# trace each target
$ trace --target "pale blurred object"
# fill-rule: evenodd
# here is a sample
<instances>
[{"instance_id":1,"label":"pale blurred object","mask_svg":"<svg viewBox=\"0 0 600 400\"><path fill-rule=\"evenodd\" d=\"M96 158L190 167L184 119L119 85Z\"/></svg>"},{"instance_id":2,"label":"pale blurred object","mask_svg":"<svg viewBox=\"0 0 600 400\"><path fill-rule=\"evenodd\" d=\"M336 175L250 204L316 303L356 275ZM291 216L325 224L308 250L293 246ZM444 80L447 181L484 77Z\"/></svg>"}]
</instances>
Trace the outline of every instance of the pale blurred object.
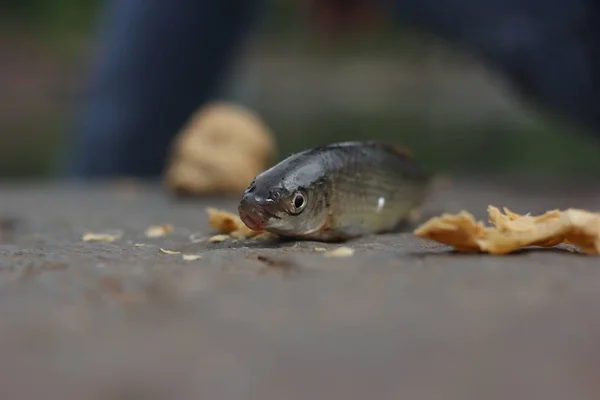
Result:
<instances>
[{"instance_id":1,"label":"pale blurred object","mask_svg":"<svg viewBox=\"0 0 600 400\"><path fill-rule=\"evenodd\" d=\"M494 227L485 226L482 222L476 221L472 214L464 210L455 215L445 214L431 219L416 229L414 233L418 237L439 242L453 247L459 252L485 252L497 255L509 254L526 247L551 247L562 243L573 245L583 253L591 255L600 255L600 214L581 209L551 210L541 215L520 215L511 211L505 207L504 214L495 206L488 206L489 221Z\"/></svg>"},{"instance_id":2,"label":"pale blurred object","mask_svg":"<svg viewBox=\"0 0 600 400\"><path fill-rule=\"evenodd\" d=\"M267 126L256 114L244 107L230 103L212 103L195 113L174 141L169 162L165 174L165 184L168 190L181 195L230 194L241 195L255 176L269 167L276 160L276 143L273 135Z\"/></svg>"}]
</instances>

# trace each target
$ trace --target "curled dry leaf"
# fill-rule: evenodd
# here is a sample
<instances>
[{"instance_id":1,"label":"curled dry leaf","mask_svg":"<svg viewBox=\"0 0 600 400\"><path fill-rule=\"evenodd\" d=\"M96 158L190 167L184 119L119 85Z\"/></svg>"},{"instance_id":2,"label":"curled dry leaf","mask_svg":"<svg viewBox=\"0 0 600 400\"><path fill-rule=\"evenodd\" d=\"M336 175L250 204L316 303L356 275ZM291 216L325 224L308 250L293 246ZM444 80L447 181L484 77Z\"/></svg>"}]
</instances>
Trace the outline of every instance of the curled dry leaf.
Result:
<instances>
[{"instance_id":1,"label":"curled dry leaf","mask_svg":"<svg viewBox=\"0 0 600 400\"><path fill-rule=\"evenodd\" d=\"M355 250L351 248L347 247L339 247L335 249L324 253L324 256L330 258L349 257L353 255Z\"/></svg>"},{"instance_id":2,"label":"curled dry leaf","mask_svg":"<svg viewBox=\"0 0 600 400\"><path fill-rule=\"evenodd\" d=\"M485 226L481 221L476 221L472 214L464 210L455 215L447 214L432 218L414 231L415 235L422 238L439 242L453 247L459 252L486 252L492 254L507 254L522 248L532 246L550 247L563 243L574 245L587 254L600 254L600 214L578 209L568 209L564 211L551 210L539 216L521 215L504 208L502 212L496 207L490 205L488 209L489 221L493 226Z\"/></svg>"},{"instance_id":3,"label":"curled dry leaf","mask_svg":"<svg viewBox=\"0 0 600 400\"><path fill-rule=\"evenodd\" d=\"M160 251L166 254L172 255L181 254L179 251L165 250L167 249L160 248Z\"/></svg>"},{"instance_id":4,"label":"curled dry leaf","mask_svg":"<svg viewBox=\"0 0 600 400\"><path fill-rule=\"evenodd\" d=\"M199 259L203 257L201 255L187 254L183 254L182 256L183 260L188 261L194 261Z\"/></svg>"},{"instance_id":5,"label":"curled dry leaf","mask_svg":"<svg viewBox=\"0 0 600 400\"><path fill-rule=\"evenodd\" d=\"M259 240L264 240L276 237L276 235L263 231L254 231L248 228L237 215L227 211L209 207L206 209L209 219L209 224L211 228L222 234L229 235L235 238L242 239L253 238Z\"/></svg>"},{"instance_id":6,"label":"curled dry leaf","mask_svg":"<svg viewBox=\"0 0 600 400\"><path fill-rule=\"evenodd\" d=\"M88 242L112 242L121 238L123 234L119 233L114 234L106 233L97 233L87 232L82 236L82 240Z\"/></svg>"},{"instance_id":7,"label":"curled dry leaf","mask_svg":"<svg viewBox=\"0 0 600 400\"><path fill-rule=\"evenodd\" d=\"M150 226L146 229L145 234L146 237L151 238L163 237L173 230L173 225L164 224L162 225L156 225Z\"/></svg>"}]
</instances>

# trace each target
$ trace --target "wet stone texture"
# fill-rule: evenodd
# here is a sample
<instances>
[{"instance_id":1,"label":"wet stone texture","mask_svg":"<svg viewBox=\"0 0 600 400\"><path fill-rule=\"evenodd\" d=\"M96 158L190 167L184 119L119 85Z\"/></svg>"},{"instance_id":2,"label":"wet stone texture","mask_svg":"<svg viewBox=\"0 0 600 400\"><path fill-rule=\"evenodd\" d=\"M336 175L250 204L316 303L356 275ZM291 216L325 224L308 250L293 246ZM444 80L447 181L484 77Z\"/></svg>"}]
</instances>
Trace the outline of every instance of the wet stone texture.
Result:
<instances>
[{"instance_id":1,"label":"wet stone texture","mask_svg":"<svg viewBox=\"0 0 600 400\"><path fill-rule=\"evenodd\" d=\"M561 249L530 250L508 256L458 255L443 246L425 242L405 233L367 237L345 244L356 251L348 258L328 258L314 248L334 249L337 245L308 242L207 242L211 233L204 210L208 206L235 210L236 199L174 200L154 186L82 186L52 184L4 185L0 191L0 399L290 399L463 399L600 399L600 259ZM455 212L464 208L485 219L487 205L507 206L520 214L569 207L600 209L600 187L581 184L508 185L488 180L459 181L437 193L426 206L425 213ZM122 238L110 243L81 241L85 232L119 233ZM163 238L146 238L144 229L155 224L171 224L175 229ZM179 254L164 254L161 249L202 256L188 262Z\"/></svg>"}]
</instances>

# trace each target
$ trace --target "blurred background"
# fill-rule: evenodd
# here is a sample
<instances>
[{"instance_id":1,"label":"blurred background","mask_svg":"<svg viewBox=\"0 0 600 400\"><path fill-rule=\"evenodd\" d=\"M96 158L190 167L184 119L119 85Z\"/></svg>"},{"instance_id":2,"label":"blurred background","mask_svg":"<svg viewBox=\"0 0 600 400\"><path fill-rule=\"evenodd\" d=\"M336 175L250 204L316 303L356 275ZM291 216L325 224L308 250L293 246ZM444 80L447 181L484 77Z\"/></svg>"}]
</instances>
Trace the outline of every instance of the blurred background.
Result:
<instances>
[{"instance_id":1,"label":"blurred background","mask_svg":"<svg viewBox=\"0 0 600 400\"><path fill-rule=\"evenodd\" d=\"M310 27L298 0L269 0L264 14L246 42L227 85L222 91L222 97L239 102L258 112L276 134L282 158L300 149L332 141L373 138L388 138L405 143L430 167L456 173L547 174L578 176L597 174L600 170L597 144L588 136L571 134L572 128L520 101L504 83L502 78L485 69L474 59L434 38L399 25L387 23L371 31L330 39L317 33ZM103 0L3 0L0 19L0 178L39 178L49 176L58 151L74 128L75 108L85 91L86 75L93 66L93 53Z\"/></svg>"}]
</instances>

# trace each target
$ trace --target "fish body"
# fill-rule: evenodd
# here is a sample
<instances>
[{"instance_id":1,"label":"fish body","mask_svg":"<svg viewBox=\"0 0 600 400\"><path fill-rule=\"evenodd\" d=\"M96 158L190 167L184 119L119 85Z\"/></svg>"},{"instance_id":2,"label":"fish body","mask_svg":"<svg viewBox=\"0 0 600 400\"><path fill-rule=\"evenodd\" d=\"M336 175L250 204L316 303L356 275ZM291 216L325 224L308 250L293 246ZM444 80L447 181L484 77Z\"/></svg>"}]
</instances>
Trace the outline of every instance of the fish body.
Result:
<instances>
[{"instance_id":1,"label":"fish body","mask_svg":"<svg viewBox=\"0 0 600 400\"><path fill-rule=\"evenodd\" d=\"M337 143L306 150L291 156L257 176L244 192L238 208L241 219L250 229L264 230L284 236L325 241L339 241L365 235L392 231L409 216L412 211L419 206L427 194L431 175L419 168L405 151L388 143L375 141L355 141Z\"/></svg>"}]
</instances>

